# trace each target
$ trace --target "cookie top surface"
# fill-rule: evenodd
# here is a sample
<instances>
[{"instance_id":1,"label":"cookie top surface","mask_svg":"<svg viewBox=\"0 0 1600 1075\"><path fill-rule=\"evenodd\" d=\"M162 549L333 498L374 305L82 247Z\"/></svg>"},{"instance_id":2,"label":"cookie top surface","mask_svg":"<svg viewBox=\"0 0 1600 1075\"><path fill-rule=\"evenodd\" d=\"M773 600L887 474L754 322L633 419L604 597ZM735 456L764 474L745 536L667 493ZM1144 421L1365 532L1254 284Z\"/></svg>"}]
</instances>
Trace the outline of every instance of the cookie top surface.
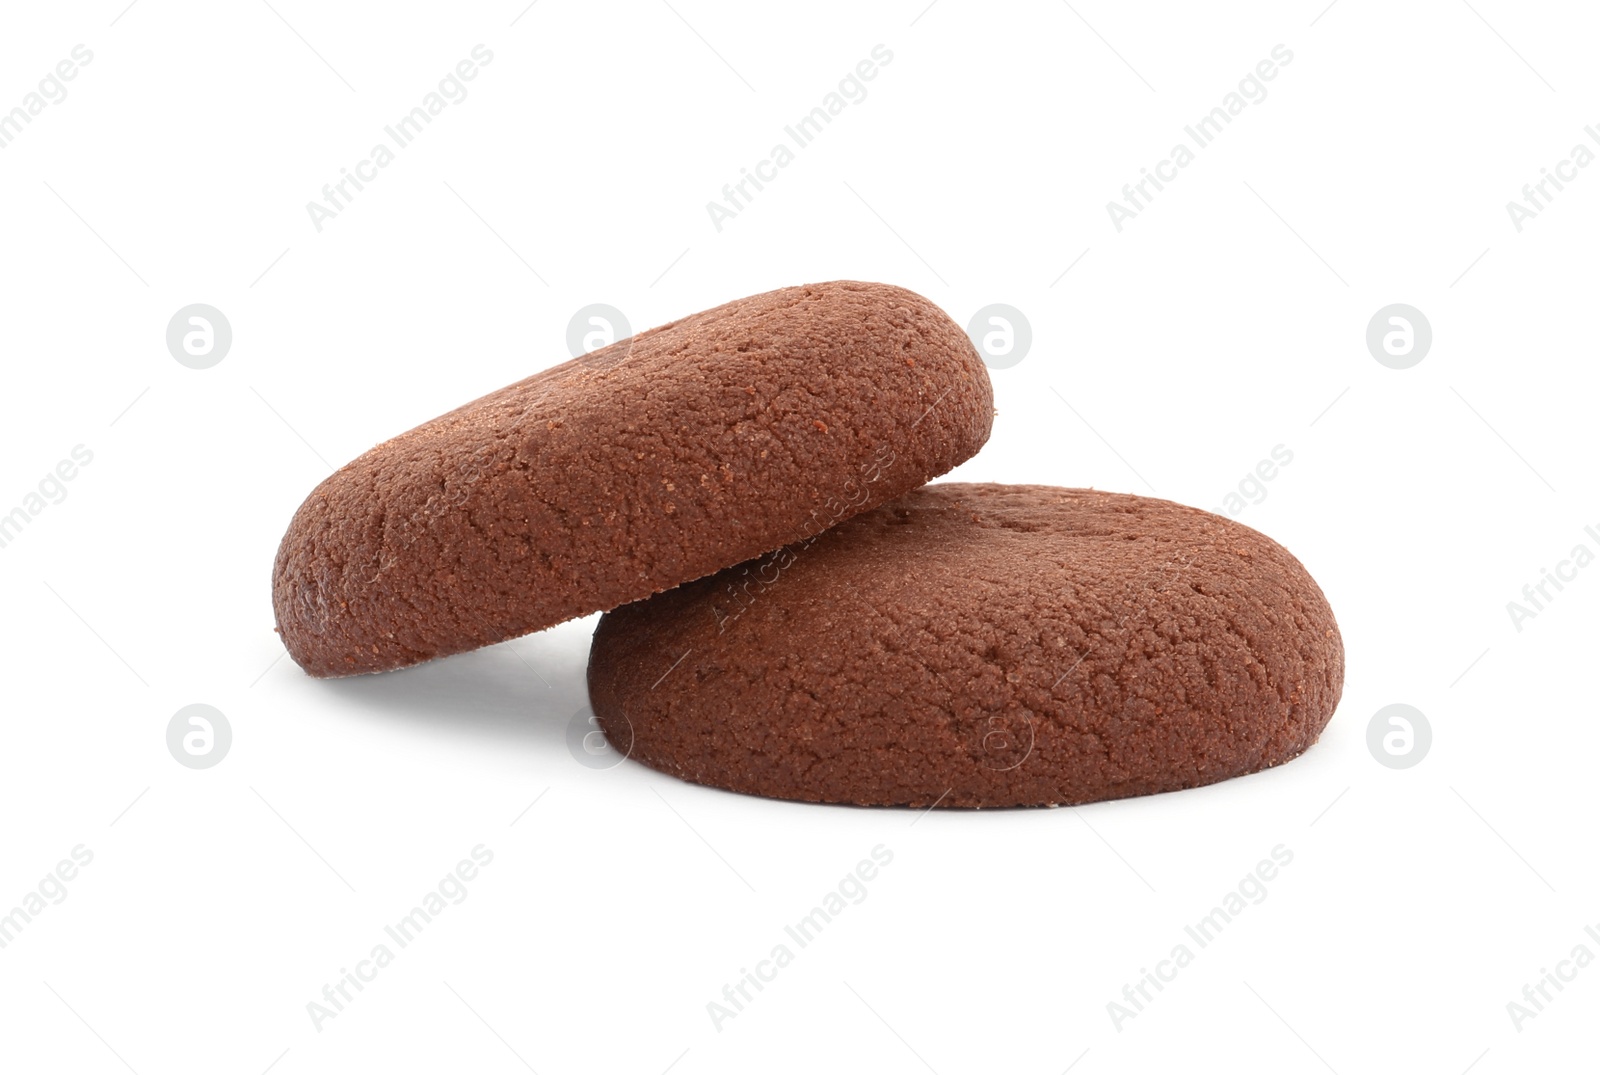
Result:
<instances>
[{"instance_id":1,"label":"cookie top surface","mask_svg":"<svg viewBox=\"0 0 1600 1075\"><path fill-rule=\"evenodd\" d=\"M993 409L988 373L964 332L930 301L900 287L844 281L781 289L737 301L658 327L498 390L373 448L322 482L296 512L274 564L273 599L279 633L293 658L313 676L334 676L387 670L500 641L647 596L810 535L917 486L974 455L989 435Z\"/></svg>"},{"instance_id":2,"label":"cookie top surface","mask_svg":"<svg viewBox=\"0 0 1600 1075\"><path fill-rule=\"evenodd\" d=\"M588 672L592 707L614 745L639 761L690 780L772 797L863 804L987 806L1076 803L1196 786L1282 763L1308 748L1332 714L1343 686L1343 648L1332 613L1317 584L1284 548L1252 529L1210 513L1151 498L1055 487L941 483L918 489L809 540L608 614L597 629Z\"/></svg>"}]
</instances>

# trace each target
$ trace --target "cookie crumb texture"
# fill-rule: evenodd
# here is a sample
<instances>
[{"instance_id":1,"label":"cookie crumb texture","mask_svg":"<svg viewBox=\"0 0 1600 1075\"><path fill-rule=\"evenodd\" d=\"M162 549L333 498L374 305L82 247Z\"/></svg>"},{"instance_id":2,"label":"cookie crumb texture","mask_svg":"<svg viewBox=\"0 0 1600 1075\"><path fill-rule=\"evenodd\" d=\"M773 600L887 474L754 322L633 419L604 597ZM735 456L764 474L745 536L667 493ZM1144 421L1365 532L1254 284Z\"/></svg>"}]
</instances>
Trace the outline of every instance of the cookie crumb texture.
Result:
<instances>
[{"instance_id":1,"label":"cookie crumb texture","mask_svg":"<svg viewBox=\"0 0 1600 1075\"><path fill-rule=\"evenodd\" d=\"M1056 487L943 483L921 488L805 542L605 615L596 630L588 672L592 708L614 746L651 767L687 780L763 796L850 804L964 807L1076 804L1200 786L1280 764L1307 750L1332 715L1342 690L1344 647L1322 591L1298 561L1270 538L1223 517L1153 498Z\"/></svg>"},{"instance_id":2,"label":"cookie crumb texture","mask_svg":"<svg viewBox=\"0 0 1600 1075\"><path fill-rule=\"evenodd\" d=\"M836 282L788 288L747 298L661 326L513 384L379 445L324 480L296 512L276 556L272 591L278 629L292 657L311 675L327 677L387 670L491 644L636 600L800 539L912 489L972 456L989 436L993 410L988 374L965 333L934 304L907 290L874 283Z\"/></svg>"}]
</instances>

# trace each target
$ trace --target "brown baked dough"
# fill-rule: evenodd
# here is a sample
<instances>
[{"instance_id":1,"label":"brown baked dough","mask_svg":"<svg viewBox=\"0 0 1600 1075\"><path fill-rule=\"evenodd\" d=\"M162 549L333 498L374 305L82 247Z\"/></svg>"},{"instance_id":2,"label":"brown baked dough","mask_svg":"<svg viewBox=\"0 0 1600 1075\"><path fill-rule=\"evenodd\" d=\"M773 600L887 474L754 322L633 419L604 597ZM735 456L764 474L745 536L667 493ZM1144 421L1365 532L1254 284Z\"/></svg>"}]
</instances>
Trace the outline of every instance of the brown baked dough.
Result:
<instances>
[{"instance_id":1,"label":"brown baked dough","mask_svg":"<svg viewBox=\"0 0 1600 1075\"><path fill-rule=\"evenodd\" d=\"M691 781L753 794L819 802L980 807L1080 803L1194 787L1274 766L1298 756L1313 743L1337 706L1343 682L1342 641L1325 596L1300 563L1276 542L1230 519L1158 499L1057 487L944 483L921 488L799 544L604 615L595 633L588 674L593 712L615 747L647 765Z\"/></svg>"},{"instance_id":2,"label":"brown baked dough","mask_svg":"<svg viewBox=\"0 0 1600 1075\"><path fill-rule=\"evenodd\" d=\"M278 629L292 657L315 677L377 672L494 643L642 598L819 532L839 520L898 496L971 457L988 438L994 408L986 370L964 331L928 299L895 286L843 281L780 289L734 302L655 328L492 393L373 448L319 484L295 514L276 556L272 594Z\"/></svg>"}]
</instances>

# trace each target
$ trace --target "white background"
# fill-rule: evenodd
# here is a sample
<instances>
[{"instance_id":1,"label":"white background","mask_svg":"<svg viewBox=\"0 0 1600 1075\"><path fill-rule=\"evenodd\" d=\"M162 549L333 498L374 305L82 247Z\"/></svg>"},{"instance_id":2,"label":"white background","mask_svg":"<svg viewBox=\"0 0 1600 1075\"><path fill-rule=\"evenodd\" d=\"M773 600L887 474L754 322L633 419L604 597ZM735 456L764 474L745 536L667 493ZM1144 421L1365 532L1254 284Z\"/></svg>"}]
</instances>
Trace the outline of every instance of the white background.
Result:
<instances>
[{"instance_id":1,"label":"white background","mask_svg":"<svg viewBox=\"0 0 1600 1075\"><path fill-rule=\"evenodd\" d=\"M0 910L13 906L80 843L94 859L0 954L0 1065L75 1072L590 1071L1144 1071L1202 1064L1248 1072L1511 1072L1591 1065L1600 970L1590 966L1519 1030L1506 1005L1600 926L1600 875L1593 857L1598 566L1585 570L1518 632L1505 607L1596 528L1593 311L1600 168L1588 168L1518 233L1504 207L1600 124L1595 13L1577 4L1333 4L810 3L779 10L710 0L360 5L114 1L5 7L0 32L0 108L11 108L81 42L94 60L0 155L4 372L0 513L16 506L79 443L94 459L0 556L0 650L6 654ZM768 802L686 785L632 763L592 771L567 751L593 619L399 674L318 683L281 656L269 601L269 564L292 510L334 464L455 405L565 358L566 321L587 302L615 304L637 329L774 286L838 278L892 281L929 295L962 323L994 301L1025 312L1034 344L1020 365L993 373L998 414L989 447L952 477L1122 489L1213 509L1279 443L1294 457L1240 517L1299 555L1327 592L1348 649L1344 700L1319 744L1292 765L1215 787L1079 809L919 813ZM305 209L480 42L495 56L447 111L319 234ZM705 209L880 42L894 57L854 104L719 234ZM1199 158L1119 234L1105 208L1280 43L1294 59ZM868 890L734 1019L715 1026L706 1008L879 843L895 855ZM306 1008L479 843L494 862L337 1017L316 1027ZM1116 1025L1106 1008L1279 843L1294 862L1136 1018ZM1424 311L1435 342L1414 369L1385 369L1366 350L1367 320L1395 301ZM163 339L174 311L200 301L224 311L235 342L214 369L179 366ZM167 721L194 701L222 709L235 739L219 766L191 771L167 753ZM1367 751L1367 721L1395 701L1424 711L1435 738L1422 764L1392 771Z\"/></svg>"}]
</instances>

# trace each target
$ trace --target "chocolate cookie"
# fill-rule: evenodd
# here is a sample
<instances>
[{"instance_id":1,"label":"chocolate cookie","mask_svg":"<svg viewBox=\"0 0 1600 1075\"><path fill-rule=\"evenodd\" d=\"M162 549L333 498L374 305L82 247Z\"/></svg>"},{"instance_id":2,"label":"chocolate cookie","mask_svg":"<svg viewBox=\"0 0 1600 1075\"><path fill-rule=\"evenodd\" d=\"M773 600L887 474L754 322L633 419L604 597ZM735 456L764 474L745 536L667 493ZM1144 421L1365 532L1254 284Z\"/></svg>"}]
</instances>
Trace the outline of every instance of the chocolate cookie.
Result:
<instances>
[{"instance_id":1,"label":"chocolate cookie","mask_svg":"<svg viewBox=\"0 0 1600 1075\"><path fill-rule=\"evenodd\" d=\"M492 393L375 447L325 480L298 509L281 543L274 566L273 599L279 633L293 658L313 676L336 676L386 670L494 643L648 596L813 534L917 486L972 456L989 436L993 410L987 371L965 333L930 301L900 287L844 281L788 288L742 299L645 332Z\"/></svg>"},{"instance_id":2,"label":"chocolate cookie","mask_svg":"<svg viewBox=\"0 0 1600 1075\"><path fill-rule=\"evenodd\" d=\"M1309 748L1331 716L1343 689L1343 648L1334 618L1320 589L1295 558L1266 536L1220 516L1157 499L1056 487L947 483L925 487L850 519L823 534L603 616L595 633L588 673L591 706L614 747L647 765L691 781L767 796L822 802L979 807L1081 803L1198 786L1281 764Z\"/></svg>"}]
</instances>

